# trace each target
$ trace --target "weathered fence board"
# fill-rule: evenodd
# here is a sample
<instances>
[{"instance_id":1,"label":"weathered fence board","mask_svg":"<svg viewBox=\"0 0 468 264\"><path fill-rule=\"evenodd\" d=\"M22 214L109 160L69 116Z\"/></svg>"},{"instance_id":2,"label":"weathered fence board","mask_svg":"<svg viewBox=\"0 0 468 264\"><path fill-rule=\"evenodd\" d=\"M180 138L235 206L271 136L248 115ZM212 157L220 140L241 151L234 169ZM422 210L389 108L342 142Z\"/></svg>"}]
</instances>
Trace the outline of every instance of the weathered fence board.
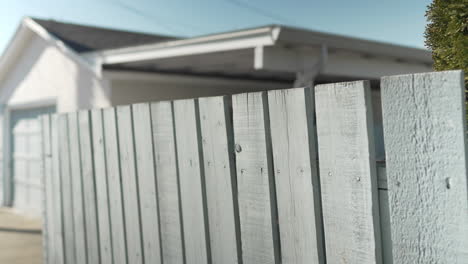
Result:
<instances>
[{"instance_id":1,"label":"weathered fence board","mask_svg":"<svg viewBox=\"0 0 468 264\"><path fill-rule=\"evenodd\" d=\"M111 224L109 216L109 204L108 187L105 151L105 143L102 110L101 109L91 111L91 120L92 132L93 148L94 168L95 176L98 222L99 237L100 259L98 263L105 264L109 264L113 263L112 256L111 231Z\"/></svg>"},{"instance_id":2,"label":"weathered fence board","mask_svg":"<svg viewBox=\"0 0 468 264\"><path fill-rule=\"evenodd\" d=\"M313 112L314 107L313 94L309 88L270 91L268 95L272 140L275 181L277 186L276 190L280 231L282 263L324 263L324 255L323 238L320 203L320 190L316 158L317 158L315 143L315 130Z\"/></svg>"},{"instance_id":3,"label":"weathered fence board","mask_svg":"<svg viewBox=\"0 0 468 264\"><path fill-rule=\"evenodd\" d=\"M150 105L146 104L137 104L132 106L136 159L137 175L139 190L139 195L143 246L144 252L144 263L161 263L161 249L159 231L159 221L158 212L156 179L155 174L153 150L152 129L151 124Z\"/></svg>"},{"instance_id":4,"label":"weathered fence board","mask_svg":"<svg viewBox=\"0 0 468 264\"><path fill-rule=\"evenodd\" d=\"M373 134L372 129L373 125L370 96L369 82L343 83L319 85L315 87L315 97L316 107L321 189L327 263L381 263L381 250L377 178Z\"/></svg>"},{"instance_id":5,"label":"weathered fence board","mask_svg":"<svg viewBox=\"0 0 468 264\"><path fill-rule=\"evenodd\" d=\"M254 263L258 264L271 263L279 263L279 245L273 174L269 128L267 101L266 93L250 93L232 96L234 136L236 145L236 166L238 185L238 197L242 245L242 256L244 264Z\"/></svg>"},{"instance_id":6,"label":"weathered fence board","mask_svg":"<svg viewBox=\"0 0 468 264\"><path fill-rule=\"evenodd\" d=\"M99 263L99 242L97 218L95 184L93 160L93 150L91 136L91 130L90 113L87 111L80 111L78 114L80 147L81 153L81 167L83 187L84 206L86 233L87 257L87 263Z\"/></svg>"},{"instance_id":7,"label":"weathered fence board","mask_svg":"<svg viewBox=\"0 0 468 264\"><path fill-rule=\"evenodd\" d=\"M122 184L120 171L118 138L116 114L116 110L113 108L103 110L105 144L108 187L111 225L112 248L113 252L113 260L115 264L123 263L127 263L126 241L124 215L122 197Z\"/></svg>"},{"instance_id":8,"label":"weathered fence board","mask_svg":"<svg viewBox=\"0 0 468 264\"><path fill-rule=\"evenodd\" d=\"M68 120L66 115L59 115L58 122L59 151L60 171L62 187L63 213L63 219L64 223L63 227L64 233L64 242L65 248L64 252L65 258L65 263L70 264L76 263L75 258L75 246L74 229L72 190L70 162L69 134L68 127Z\"/></svg>"},{"instance_id":9,"label":"weathered fence board","mask_svg":"<svg viewBox=\"0 0 468 264\"><path fill-rule=\"evenodd\" d=\"M200 143L199 121L197 116L198 108L196 100L180 100L174 102L174 119L176 139L177 159L180 181L180 187L182 210L182 217L185 247L186 261L188 264L193 263L199 264L206 263L210 263L209 239L209 235L206 210L206 203L204 195L204 184L203 161Z\"/></svg>"},{"instance_id":10,"label":"weathered fence board","mask_svg":"<svg viewBox=\"0 0 468 264\"><path fill-rule=\"evenodd\" d=\"M127 256L129 263L134 263L136 264L143 263L143 255L141 241L140 213L138 200L139 192L137 184L134 142L132 114L131 111L131 106L120 106L116 108L117 118L118 139L121 176L123 204L124 206L124 218L126 234Z\"/></svg>"},{"instance_id":11,"label":"weathered fence board","mask_svg":"<svg viewBox=\"0 0 468 264\"><path fill-rule=\"evenodd\" d=\"M230 112L230 108L231 104L227 97L212 97L208 98L199 98L199 104L201 131L206 185L207 203L210 234L211 255L213 263L238 263L240 258L240 234L238 218L237 191L236 187L232 127Z\"/></svg>"},{"instance_id":12,"label":"weathered fence board","mask_svg":"<svg viewBox=\"0 0 468 264\"><path fill-rule=\"evenodd\" d=\"M384 123L384 133L387 158L387 170L394 263L468 263L468 210L466 138L466 131L463 74L460 70L451 72L431 73L386 77L382 79L382 96Z\"/></svg>"},{"instance_id":13,"label":"weathered fence board","mask_svg":"<svg viewBox=\"0 0 468 264\"><path fill-rule=\"evenodd\" d=\"M45 217L44 228L45 262L57 264L102 263L210 264L225 263L264 264L295 263L465 263L468 258L468 195L463 75L459 71L383 78L383 119L385 138L374 141L374 135L381 136L380 118L376 118L378 125L374 128L373 113L379 113L379 95L374 92L374 106L367 81L320 85L312 88L301 88L219 97L148 103L49 116L42 118L43 170L45 181ZM387 167L383 155L382 142L386 145ZM379 145L379 159L376 163L375 142Z\"/></svg>"},{"instance_id":14,"label":"weathered fence board","mask_svg":"<svg viewBox=\"0 0 468 264\"><path fill-rule=\"evenodd\" d=\"M53 174L52 161L50 119L50 115L45 115L40 119L42 132L41 134L42 146L42 176L44 192L43 199L44 199L43 210L43 234L42 239L43 245L43 257L44 263L54 263L55 261L51 253L54 246L53 233L54 228L53 191L52 191L54 187L52 181L53 178L48 176Z\"/></svg>"},{"instance_id":15,"label":"weathered fence board","mask_svg":"<svg viewBox=\"0 0 468 264\"><path fill-rule=\"evenodd\" d=\"M50 122L51 146L52 161L53 165L52 171L52 175L45 175L52 178L52 186L51 190L54 203L53 204L54 229L52 234L54 242L53 241L54 246L51 250L50 254L53 259L52 263L59 264L65 263L64 248L64 234L62 212L63 214L63 197L60 168L59 142L58 127L58 115L53 115Z\"/></svg>"},{"instance_id":16,"label":"weathered fence board","mask_svg":"<svg viewBox=\"0 0 468 264\"><path fill-rule=\"evenodd\" d=\"M85 263L87 260L85 227L85 220L83 197L83 187L81 173L80 149L78 121L77 112L67 114L69 131L70 157L70 163L71 173L67 176L71 178L72 191L73 211L74 222L73 227L74 231L76 260L77 263Z\"/></svg>"},{"instance_id":17,"label":"weathered fence board","mask_svg":"<svg viewBox=\"0 0 468 264\"><path fill-rule=\"evenodd\" d=\"M173 114L171 102L159 102L150 104L152 125L157 185L157 194L159 210L161 233L161 245L163 264L172 264L183 263L184 257L180 201L179 190L179 184L176 160L175 139L173 121Z\"/></svg>"}]
</instances>

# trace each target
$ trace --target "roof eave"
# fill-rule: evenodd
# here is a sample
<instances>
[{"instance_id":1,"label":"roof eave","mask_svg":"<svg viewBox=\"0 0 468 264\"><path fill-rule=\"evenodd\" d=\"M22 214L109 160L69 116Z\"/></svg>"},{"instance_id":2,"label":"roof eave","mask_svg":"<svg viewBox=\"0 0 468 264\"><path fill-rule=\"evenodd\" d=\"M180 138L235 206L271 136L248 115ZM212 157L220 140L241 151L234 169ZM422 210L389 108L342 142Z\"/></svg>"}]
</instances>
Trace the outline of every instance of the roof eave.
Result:
<instances>
[{"instance_id":1,"label":"roof eave","mask_svg":"<svg viewBox=\"0 0 468 264\"><path fill-rule=\"evenodd\" d=\"M88 58L99 57L102 64L116 64L130 62L144 61L172 57L201 54L243 49L254 48L260 46L274 45L279 34L280 27L274 26L265 27L248 30L212 35L172 41L154 44L137 46L118 49L106 50L98 52L91 52L83 55Z\"/></svg>"}]
</instances>

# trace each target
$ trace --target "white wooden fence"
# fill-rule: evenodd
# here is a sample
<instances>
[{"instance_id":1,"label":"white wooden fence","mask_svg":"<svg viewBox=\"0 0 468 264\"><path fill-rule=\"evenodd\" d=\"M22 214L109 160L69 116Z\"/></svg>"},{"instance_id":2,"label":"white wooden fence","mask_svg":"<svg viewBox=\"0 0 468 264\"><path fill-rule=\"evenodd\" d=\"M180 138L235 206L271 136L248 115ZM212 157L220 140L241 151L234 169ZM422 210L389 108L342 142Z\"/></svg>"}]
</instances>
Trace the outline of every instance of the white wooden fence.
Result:
<instances>
[{"instance_id":1,"label":"white wooden fence","mask_svg":"<svg viewBox=\"0 0 468 264\"><path fill-rule=\"evenodd\" d=\"M459 71L384 77L381 83L386 161L386 169L375 161L373 122L369 81L319 85L314 88L303 88L166 102L147 103L43 117L44 167L46 197L45 228L45 258L47 263L130 263L245 264L302 263L399 263L468 263L468 194L463 73Z\"/></svg>"}]
</instances>

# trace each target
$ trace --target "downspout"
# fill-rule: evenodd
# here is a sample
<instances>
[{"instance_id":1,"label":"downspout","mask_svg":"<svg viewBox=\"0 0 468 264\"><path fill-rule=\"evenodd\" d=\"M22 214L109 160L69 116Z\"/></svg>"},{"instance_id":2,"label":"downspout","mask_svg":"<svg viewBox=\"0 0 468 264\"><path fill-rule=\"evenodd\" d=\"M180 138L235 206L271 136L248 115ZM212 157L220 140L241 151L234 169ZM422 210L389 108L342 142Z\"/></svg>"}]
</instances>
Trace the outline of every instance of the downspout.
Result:
<instances>
[{"instance_id":1,"label":"downspout","mask_svg":"<svg viewBox=\"0 0 468 264\"><path fill-rule=\"evenodd\" d=\"M311 63L308 61L303 61L303 70L296 72L296 79L292 87L313 87L314 85L315 79L318 75L324 68L326 64L328 57L328 47L323 43L320 48L321 49L319 59Z\"/></svg>"}]
</instances>

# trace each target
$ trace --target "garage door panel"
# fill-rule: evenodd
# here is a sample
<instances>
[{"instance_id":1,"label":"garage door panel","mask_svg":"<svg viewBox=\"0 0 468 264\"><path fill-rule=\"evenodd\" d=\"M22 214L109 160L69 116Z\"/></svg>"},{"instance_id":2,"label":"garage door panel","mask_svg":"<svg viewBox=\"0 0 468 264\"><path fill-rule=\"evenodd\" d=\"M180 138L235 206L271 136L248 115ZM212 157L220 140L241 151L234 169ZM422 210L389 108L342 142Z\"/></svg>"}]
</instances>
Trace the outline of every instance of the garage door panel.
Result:
<instances>
[{"instance_id":1,"label":"garage door panel","mask_svg":"<svg viewBox=\"0 0 468 264\"><path fill-rule=\"evenodd\" d=\"M43 189L42 184L43 180L41 163L42 153L41 130L41 121L37 118L41 115L55 112L55 107L42 108L11 111L11 153L12 159L11 176L13 180L13 203L14 207L32 214L39 215L42 209L42 193Z\"/></svg>"}]
</instances>

